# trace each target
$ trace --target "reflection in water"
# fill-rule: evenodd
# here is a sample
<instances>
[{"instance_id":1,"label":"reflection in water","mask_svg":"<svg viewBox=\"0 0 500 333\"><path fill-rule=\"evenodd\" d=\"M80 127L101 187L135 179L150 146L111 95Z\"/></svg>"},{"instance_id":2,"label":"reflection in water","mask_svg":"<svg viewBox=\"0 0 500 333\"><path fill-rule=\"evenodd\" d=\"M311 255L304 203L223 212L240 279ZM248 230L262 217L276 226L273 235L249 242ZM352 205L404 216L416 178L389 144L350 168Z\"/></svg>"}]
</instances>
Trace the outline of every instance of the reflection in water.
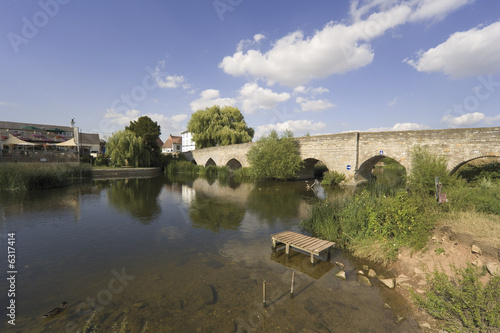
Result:
<instances>
[{"instance_id":1,"label":"reflection in water","mask_svg":"<svg viewBox=\"0 0 500 333\"><path fill-rule=\"evenodd\" d=\"M107 190L108 200L111 205L120 211L129 213L143 224L149 224L160 215L161 209L158 201L158 197L163 186L161 178L146 178L144 179L119 179L107 180L109 187Z\"/></svg>"},{"instance_id":2,"label":"reflection in water","mask_svg":"<svg viewBox=\"0 0 500 333\"><path fill-rule=\"evenodd\" d=\"M180 182L157 179L118 180L94 182L95 186L42 191L20 197L0 201L0 211L6 216L0 226L0 232L15 232L20 244L16 249L19 261L19 293L15 297L20 309L15 329L19 332L75 332L82 329L93 311L99 309L93 323L100 332L111 332L113 325L120 325L126 317L129 332L140 332L147 320L149 332L418 332L418 324L408 315L410 310L393 293L374 284L373 288L363 288L356 281L356 272L362 264L346 258L339 251L329 260L310 265L309 256L293 252L288 261L281 250L272 255L270 235L286 229L298 231L299 215L305 213L309 204L318 200L312 191L307 191L304 182L241 184L222 184L216 180L209 183L202 179ZM68 301L68 309L56 318L44 321L39 316L63 302ZM347 281L340 281L333 276L335 260L346 264ZM262 280L268 281L268 307L262 308ZM68 202L79 209L81 220L75 224ZM289 298L291 271L295 272L295 297ZM4 320L0 325L0 332L9 332L13 329ZM117 272L124 272L133 279L118 279ZM396 320L397 316L404 316L406 320ZM392 309L384 308L386 302Z\"/></svg>"},{"instance_id":3,"label":"reflection in water","mask_svg":"<svg viewBox=\"0 0 500 333\"><path fill-rule=\"evenodd\" d=\"M239 227L245 215L245 207L231 202L207 198L201 194L197 194L191 203L189 209L189 217L191 218L194 227L208 229L217 232L221 229L232 230L237 230Z\"/></svg>"}]
</instances>

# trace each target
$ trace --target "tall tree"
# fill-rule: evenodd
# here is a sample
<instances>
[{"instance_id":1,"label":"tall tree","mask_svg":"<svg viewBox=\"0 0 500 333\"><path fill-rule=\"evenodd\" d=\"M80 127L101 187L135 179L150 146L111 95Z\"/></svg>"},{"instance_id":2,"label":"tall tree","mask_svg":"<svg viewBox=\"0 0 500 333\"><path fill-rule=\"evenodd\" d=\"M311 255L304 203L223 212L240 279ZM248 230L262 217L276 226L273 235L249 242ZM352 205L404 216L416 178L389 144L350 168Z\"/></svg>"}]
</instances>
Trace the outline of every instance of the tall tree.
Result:
<instances>
[{"instance_id":1,"label":"tall tree","mask_svg":"<svg viewBox=\"0 0 500 333\"><path fill-rule=\"evenodd\" d=\"M151 156L145 145L145 140L142 138L137 136L131 131L126 130L124 131L120 131L116 133L108 139L107 148L112 163L119 166L124 166L145 167L150 166L150 158Z\"/></svg>"},{"instance_id":2,"label":"tall tree","mask_svg":"<svg viewBox=\"0 0 500 333\"><path fill-rule=\"evenodd\" d=\"M300 156L298 143L293 137L293 131L287 130L280 138L274 129L267 137L263 137L258 140L256 144L251 147L247 154L248 160L254 173L258 178L271 179L278 179L283 180L296 178L300 173L304 164Z\"/></svg>"},{"instance_id":3,"label":"tall tree","mask_svg":"<svg viewBox=\"0 0 500 333\"><path fill-rule=\"evenodd\" d=\"M146 116L142 116L135 121L131 121L129 126L126 127L126 130L133 132L137 136L144 139L145 146L151 157L151 161L153 165L158 165L160 160L161 152L161 147L158 146L157 140L161 133L161 129L159 124Z\"/></svg>"},{"instance_id":4,"label":"tall tree","mask_svg":"<svg viewBox=\"0 0 500 333\"><path fill-rule=\"evenodd\" d=\"M188 123L187 128L192 134L197 148L205 148L220 145L227 145L247 142L251 141L254 135L254 129L248 127L241 112L236 108L228 106L222 108L216 105L204 110L199 110L192 114L190 121Z\"/></svg>"}]
</instances>

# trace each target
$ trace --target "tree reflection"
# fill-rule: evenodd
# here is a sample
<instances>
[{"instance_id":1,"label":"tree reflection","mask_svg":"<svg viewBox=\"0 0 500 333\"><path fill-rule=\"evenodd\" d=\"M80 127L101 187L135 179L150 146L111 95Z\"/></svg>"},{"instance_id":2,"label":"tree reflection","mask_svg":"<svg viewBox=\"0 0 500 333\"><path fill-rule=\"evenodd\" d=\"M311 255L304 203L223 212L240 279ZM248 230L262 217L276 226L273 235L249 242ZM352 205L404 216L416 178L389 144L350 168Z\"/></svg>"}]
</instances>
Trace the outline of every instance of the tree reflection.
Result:
<instances>
[{"instance_id":1,"label":"tree reflection","mask_svg":"<svg viewBox=\"0 0 500 333\"><path fill-rule=\"evenodd\" d=\"M158 202L158 198L164 183L157 178L144 178L142 179L124 179L114 180L110 182L110 186L107 191L109 203L117 209L128 213L133 217L137 219L143 224L149 224L160 214L161 208Z\"/></svg>"},{"instance_id":2,"label":"tree reflection","mask_svg":"<svg viewBox=\"0 0 500 333\"><path fill-rule=\"evenodd\" d=\"M258 183L249 194L247 204L249 209L255 212L259 218L273 224L279 219L285 219L297 217L299 207L301 199L301 195L304 191L304 184L297 182L264 182L262 183Z\"/></svg>"},{"instance_id":3,"label":"tree reflection","mask_svg":"<svg viewBox=\"0 0 500 333\"><path fill-rule=\"evenodd\" d=\"M211 230L217 232L221 229L232 230L237 230L239 227L245 215L245 207L243 206L220 199L209 198L204 195L197 193L193 201L190 206L189 215L193 223L194 227Z\"/></svg>"}]
</instances>

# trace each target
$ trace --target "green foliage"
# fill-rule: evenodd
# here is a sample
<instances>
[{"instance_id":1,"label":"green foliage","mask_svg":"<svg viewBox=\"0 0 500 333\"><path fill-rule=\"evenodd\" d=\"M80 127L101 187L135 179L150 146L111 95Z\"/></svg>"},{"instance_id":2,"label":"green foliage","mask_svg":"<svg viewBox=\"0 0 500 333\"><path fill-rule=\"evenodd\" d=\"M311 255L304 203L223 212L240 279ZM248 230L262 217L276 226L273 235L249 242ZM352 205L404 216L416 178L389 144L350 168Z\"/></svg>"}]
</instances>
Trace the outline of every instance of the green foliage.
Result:
<instances>
[{"instance_id":1,"label":"green foliage","mask_svg":"<svg viewBox=\"0 0 500 333\"><path fill-rule=\"evenodd\" d=\"M161 162L161 147L159 147L157 140L161 133L161 129L159 123L152 121L148 116L142 116L135 121L131 121L129 126L126 127L125 130L131 131L138 137L143 139L145 150L149 152L150 160L150 165L156 166L160 166Z\"/></svg>"},{"instance_id":2,"label":"green foliage","mask_svg":"<svg viewBox=\"0 0 500 333\"><path fill-rule=\"evenodd\" d=\"M280 138L274 129L267 137L263 137L258 140L256 144L252 146L247 154L247 157L256 178L286 180L296 178L301 172L304 163L300 156L298 143L293 137L293 133L287 130Z\"/></svg>"},{"instance_id":3,"label":"green foliage","mask_svg":"<svg viewBox=\"0 0 500 333\"><path fill-rule=\"evenodd\" d=\"M192 114L191 118L188 123L187 128L193 135L193 139L196 143L196 148L205 148L220 145L229 145L253 141L254 130L248 127L241 112L236 108L228 106L220 108L216 105L204 110L199 110Z\"/></svg>"},{"instance_id":4,"label":"green foliage","mask_svg":"<svg viewBox=\"0 0 500 333\"><path fill-rule=\"evenodd\" d=\"M250 167L243 167L232 171L234 172L233 173L233 177L234 179L242 181L243 180L251 180L255 177L253 177L253 173Z\"/></svg>"},{"instance_id":5,"label":"green foliage","mask_svg":"<svg viewBox=\"0 0 500 333\"><path fill-rule=\"evenodd\" d=\"M110 160L108 156L104 154L99 154L95 161L95 166L109 166L110 162Z\"/></svg>"},{"instance_id":6,"label":"green foliage","mask_svg":"<svg viewBox=\"0 0 500 333\"><path fill-rule=\"evenodd\" d=\"M342 248L357 252L359 256L369 256L372 261L383 261L395 259L399 246L411 246L417 249L421 248L426 244L428 234L432 227L432 217L429 211L427 203L409 195L406 191L401 191L393 196L377 195L377 193L371 192L365 190L347 199L337 199L331 202L324 202L317 205L312 208L310 217L301 222L301 226L311 233L336 242ZM359 251L360 246L365 248L371 243L377 245L379 253L367 251L363 254Z\"/></svg>"},{"instance_id":7,"label":"green foliage","mask_svg":"<svg viewBox=\"0 0 500 333\"><path fill-rule=\"evenodd\" d=\"M142 137L139 137L131 131L126 130L124 131L119 131L109 138L107 145L111 162L117 166L149 167L151 164L151 152L146 148L145 141Z\"/></svg>"},{"instance_id":8,"label":"green foliage","mask_svg":"<svg viewBox=\"0 0 500 333\"><path fill-rule=\"evenodd\" d=\"M456 330L464 332L490 332L492 328L500 328L500 276L492 277L489 283L485 286L478 280L482 273L480 269L468 264L467 268L459 269L453 268L455 275L450 277L444 272L435 271L427 276L429 289L423 296L413 293L413 297L418 306L424 309L437 319L445 320L449 325L451 330Z\"/></svg>"},{"instance_id":9,"label":"green foliage","mask_svg":"<svg viewBox=\"0 0 500 333\"><path fill-rule=\"evenodd\" d=\"M417 191L421 191L425 193L435 193L435 177L439 176L439 181L445 185L451 184L452 179L447 169L447 162L445 157L434 155L424 148L417 146L413 148L412 159L411 173L409 176L409 184L412 189Z\"/></svg>"},{"instance_id":10,"label":"green foliage","mask_svg":"<svg viewBox=\"0 0 500 333\"><path fill-rule=\"evenodd\" d=\"M330 171L328 171L323 175L323 179L321 182L322 185L336 185L340 183L346 179L345 175L334 170Z\"/></svg>"},{"instance_id":11,"label":"green foliage","mask_svg":"<svg viewBox=\"0 0 500 333\"><path fill-rule=\"evenodd\" d=\"M85 164L94 165L96 158L90 155L85 155L80 157L80 163Z\"/></svg>"},{"instance_id":12,"label":"green foliage","mask_svg":"<svg viewBox=\"0 0 500 333\"><path fill-rule=\"evenodd\" d=\"M446 253L445 252L445 250L441 247L437 248L433 251L438 255Z\"/></svg>"},{"instance_id":13,"label":"green foliage","mask_svg":"<svg viewBox=\"0 0 500 333\"><path fill-rule=\"evenodd\" d=\"M0 190L5 191L21 191L50 188L55 187L60 187L72 184L75 179L88 178L92 177L92 170L90 166L85 164L80 165L60 164L23 163L22 163L0 163Z\"/></svg>"},{"instance_id":14,"label":"green foliage","mask_svg":"<svg viewBox=\"0 0 500 333\"><path fill-rule=\"evenodd\" d=\"M314 165L314 176L316 179L321 178L323 178L324 174L329 171L328 170L327 166L323 163L321 162L319 162Z\"/></svg>"},{"instance_id":15,"label":"green foliage","mask_svg":"<svg viewBox=\"0 0 500 333\"><path fill-rule=\"evenodd\" d=\"M500 179L500 163L496 162L480 165L472 165L468 164L460 168L457 173L457 177L464 179L468 182L481 181L479 180L487 179L489 180Z\"/></svg>"},{"instance_id":16,"label":"green foliage","mask_svg":"<svg viewBox=\"0 0 500 333\"><path fill-rule=\"evenodd\" d=\"M490 214L500 215L500 183L498 180L494 181L488 180L482 180L471 183L467 183L463 180L456 181L453 186L444 189L443 191L447 193L447 197L449 201L447 204L452 211L465 211L470 210Z\"/></svg>"}]
</instances>

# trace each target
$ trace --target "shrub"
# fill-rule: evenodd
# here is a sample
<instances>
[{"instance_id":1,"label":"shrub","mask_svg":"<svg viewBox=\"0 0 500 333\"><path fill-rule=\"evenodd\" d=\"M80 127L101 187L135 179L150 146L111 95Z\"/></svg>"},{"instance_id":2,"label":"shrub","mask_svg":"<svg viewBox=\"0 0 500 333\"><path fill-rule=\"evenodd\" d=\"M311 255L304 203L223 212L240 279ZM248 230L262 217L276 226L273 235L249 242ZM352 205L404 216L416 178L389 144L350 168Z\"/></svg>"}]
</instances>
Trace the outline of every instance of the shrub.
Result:
<instances>
[{"instance_id":1,"label":"shrub","mask_svg":"<svg viewBox=\"0 0 500 333\"><path fill-rule=\"evenodd\" d=\"M108 156L104 154L99 154L95 161L95 166L109 166L110 164L110 160Z\"/></svg>"},{"instance_id":2,"label":"shrub","mask_svg":"<svg viewBox=\"0 0 500 333\"><path fill-rule=\"evenodd\" d=\"M272 130L268 137L263 137L258 140L256 144L252 146L247 154L248 160L256 178L286 180L296 178L303 168L303 162L300 156L298 143L293 137L293 132L287 130L280 138L275 130Z\"/></svg>"},{"instance_id":3,"label":"shrub","mask_svg":"<svg viewBox=\"0 0 500 333\"><path fill-rule=\"evenodd\" d=\"M328 171L323 175L323 179L321 183L323 185L336 185L340 183L346 179L346 176L334 170L330 171Z\"/></svg>"},{"instance_id":4,"label":"shrub","mask_svg":"<svg viewBox=\"0 0 500 333\"><path fill-rule=\"evenodd\" d=\"M418 306L424 309L429 313L436 318L447 321L451 329L456 330L470 332L489 332L491 328L500 328L500 276L493 277L487 285L483 286L479 279L482 273L480 269L469 264L466 268L460 269L453 268L454 272L454 276L450 277L444 272L435 271L427 276L429 289L424 296L412 293L413 298Z\"/></svg>"},{"instance_id":5,"label":"shrub","mask_svg":"<svg viewBox=\"0 0 500 333\"><path fill-rule=\"evenodd\" d=\"M445 185L451 184L452 179L447 169L447 162L445 157L431 154L427 149L417 146L413 149L412 156L412 161L411 172L409 176L409 184L412 189L417 191L421 191L425 193L435 193L435 176L439 177L439 181Z\"/></svg>"}]
</instances>

